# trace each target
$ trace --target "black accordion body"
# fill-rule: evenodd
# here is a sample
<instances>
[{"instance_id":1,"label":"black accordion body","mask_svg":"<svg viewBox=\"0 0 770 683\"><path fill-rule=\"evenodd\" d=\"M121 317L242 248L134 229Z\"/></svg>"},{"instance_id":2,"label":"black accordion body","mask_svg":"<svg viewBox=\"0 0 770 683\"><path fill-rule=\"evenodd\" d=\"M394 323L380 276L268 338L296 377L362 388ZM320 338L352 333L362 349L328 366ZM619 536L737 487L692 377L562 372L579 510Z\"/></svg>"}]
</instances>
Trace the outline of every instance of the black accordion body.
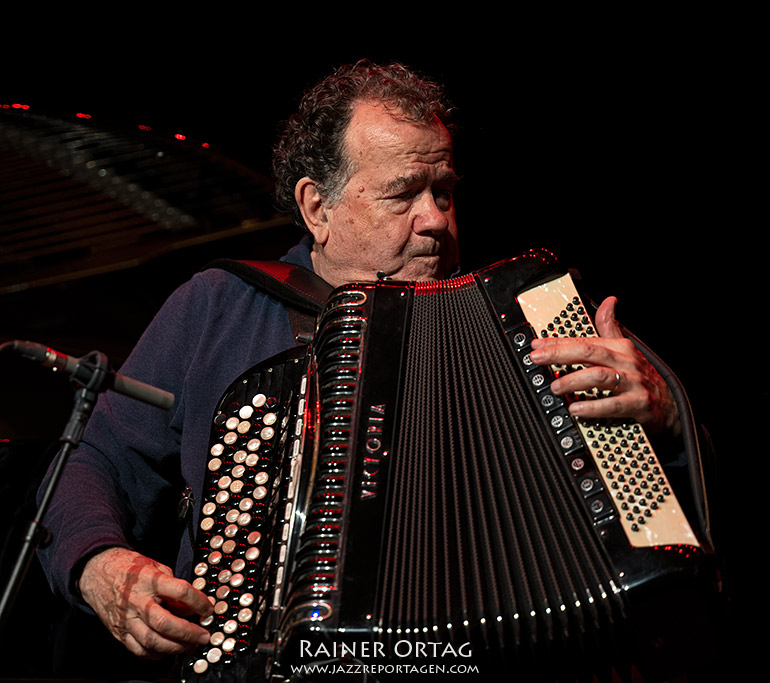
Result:
<instances>
[{"instance_id":1,"label":"black accordion body","mask_svg":"<svg viewBox=\"0 0 770 683\"><path fill-rule=\"evenodd\" d=\"M474 680L570 680L611 667L620 672L635 666L653 679L675 669L703 637L715 573L697 472L676 491L661 462L671 454L656 453L640 425L626 421L581 422L570 417L567 400L548 390L554 375L570 369L535 367L527 355L534 335L594 336L591 318L570 277L546 251L534 251L460 278L434 283L380 282L348 285L334 291L320 317L314 343L290 351L249 371L230 386L214 417L193 584L211 596L216 614L203 623L212 631L211 641L184 664L184 680L410 680L406 674L478 674Z\"/></svg>"}]
</instances>

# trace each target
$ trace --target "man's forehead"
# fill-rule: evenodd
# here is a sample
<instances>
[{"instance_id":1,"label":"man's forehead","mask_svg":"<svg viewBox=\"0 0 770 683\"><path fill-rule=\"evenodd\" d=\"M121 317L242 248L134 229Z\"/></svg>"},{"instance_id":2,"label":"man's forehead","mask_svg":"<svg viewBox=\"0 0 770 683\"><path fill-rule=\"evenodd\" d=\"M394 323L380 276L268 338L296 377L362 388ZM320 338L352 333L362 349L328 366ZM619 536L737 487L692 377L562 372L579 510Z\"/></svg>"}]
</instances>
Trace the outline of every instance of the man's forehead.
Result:
<instances>
[{"instance_id":1,"label":"man's forehead","mask_svg":"<svg viewBox=\"0 0 770 683\"><path fill-rule=\"evenodd\" d=\"M379 102L364 101L354 105L353 114L346 133L346 145L353 156L371 153L394 151L438 154L451 160L452 150L452 142L450 134L438 118L431 122L414 121L406 117L398 108Z\"/></svg>"},{"instance_id":2,"label":"man's forehead","mask_svg":"<svg viewBox=\"0 0 770 683\"><path fill-rule=\"evenodd\" d=\"M439 183L443 186L454 185L456 177L453 167L452 138L437 118L435 124L418 123L395 116L393 111L380 103L359 103L354 111L354 115L347 132L346 154L351 165L351 179L357 175L361 181L365 178L372 188L383 194L396 194L412 188L417 184Z\"/></svg>"}]
</instances>

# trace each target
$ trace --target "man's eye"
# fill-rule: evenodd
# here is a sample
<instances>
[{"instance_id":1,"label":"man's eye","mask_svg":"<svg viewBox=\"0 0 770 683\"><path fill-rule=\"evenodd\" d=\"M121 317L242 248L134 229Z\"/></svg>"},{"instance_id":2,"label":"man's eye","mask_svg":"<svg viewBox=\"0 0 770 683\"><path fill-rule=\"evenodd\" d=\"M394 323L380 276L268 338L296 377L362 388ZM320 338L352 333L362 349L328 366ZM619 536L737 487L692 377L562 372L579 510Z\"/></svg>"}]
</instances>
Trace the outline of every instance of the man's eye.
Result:
<instances>
[{"instance_id":1,"label":"man's eye","mask_svg":"<svg viewBox=\"0 0 770 683\"><path fill-rule=\"evenodd\" d=\"M453 192L449 190L443 190L434 192L434 200L439 208L445 209L451 207L453 200Z\"/></svg>"}]
</instances>

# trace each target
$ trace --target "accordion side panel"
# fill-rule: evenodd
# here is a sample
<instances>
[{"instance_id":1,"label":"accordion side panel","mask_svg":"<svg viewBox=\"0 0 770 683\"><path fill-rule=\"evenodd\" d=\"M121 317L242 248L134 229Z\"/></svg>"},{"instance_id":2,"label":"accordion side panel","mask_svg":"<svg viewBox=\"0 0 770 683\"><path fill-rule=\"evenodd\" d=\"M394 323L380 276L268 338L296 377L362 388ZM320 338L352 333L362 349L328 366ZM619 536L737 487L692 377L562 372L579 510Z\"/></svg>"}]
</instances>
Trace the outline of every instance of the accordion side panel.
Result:
<instances>
[{"instance_id":1,"label":"accordion side panel","mask_svg":"<svg viewBox=\"0 0 770 683\"><path fill-rule=\"evenodd\" d=\"M398 374L408 297L404 288L366 286L351 288L333 296L321 320L315 350L319 417L312 479L313 489L305 511L306 522L297 553L300 563L292 580L294 593L282 618L278 638L284 653L297 647L297 638L291 638L298 631L321 638L338 627L347 632L365 631L371 634L375 582L358 578L376 575L380 562L383 511L385 503L399 384L392 381ZM375 298L386 315L370 317Z\"/></svg>"},{"instance_id":2,"label":"accordion side panel","mask_svg":"<svg viewBox=\"0 0 770 683\"><path fill-rule=\"evenodd\" d=\"M647 435L639 424L629 420L605 420L600 422L580 420L576 423L607 489L612 492L620 513L619 519L632 547L649 547L667 545L700 545L688 522ZM527 319L539 336L573 336L596 337L596 332L570 276L566 275L519 294L518 301ZM555 374L562 373L568 369L554 367ZM587 401L589 396L577 397Z\"/></svg>"}]
</instances>

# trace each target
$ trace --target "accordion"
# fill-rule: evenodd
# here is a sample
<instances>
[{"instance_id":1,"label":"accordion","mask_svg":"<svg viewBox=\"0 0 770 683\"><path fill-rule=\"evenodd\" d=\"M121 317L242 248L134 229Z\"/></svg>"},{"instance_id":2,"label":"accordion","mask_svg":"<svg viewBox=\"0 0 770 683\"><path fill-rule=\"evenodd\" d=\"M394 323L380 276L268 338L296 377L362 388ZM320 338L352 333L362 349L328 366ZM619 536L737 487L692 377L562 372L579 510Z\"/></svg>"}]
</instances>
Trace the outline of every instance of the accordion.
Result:
<instances>
[{"instance_id":1,"label":"accordion","mask_svg":"<svg viewBox=\"0 0 770 683\"><path fill-rule=\"evenodd\" d=\"M381 282L352 284L335 290L320 317L313 342L258 365L232 383L214 415L193 582L214 602L214 615L202 622L212 633L210 643L184 663L182 677L186 681L323 680L331 674L347 674L351 680L404 680L407 673L475 673L484 680L570 679L608 666L620 671L634 667L654 677L676 668L705 634L716 573L697 473L675 483L640 424L622 420L578 421L568 413L568 400L591 400L592 395L564 398L549 391L552 378L571 368L535 366L527 354L534 336L594 336L591 314L571 279L549 252L540 249L465 276L436 283Z\"/></svg>"}]
</instances>

